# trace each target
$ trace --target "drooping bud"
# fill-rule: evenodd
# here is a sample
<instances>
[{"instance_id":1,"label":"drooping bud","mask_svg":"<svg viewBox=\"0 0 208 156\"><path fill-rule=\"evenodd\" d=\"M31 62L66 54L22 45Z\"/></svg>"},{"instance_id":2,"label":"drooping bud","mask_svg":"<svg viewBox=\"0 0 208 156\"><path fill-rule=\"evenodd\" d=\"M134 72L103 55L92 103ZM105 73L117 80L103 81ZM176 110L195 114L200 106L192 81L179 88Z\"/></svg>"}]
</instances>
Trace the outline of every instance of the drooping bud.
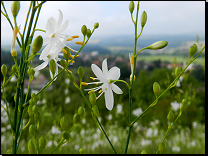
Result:
<instances>
[{"instance_id":1,"label":"drooping bud","mask_svg":"<svg viewBox=\"0 0 208 156\"><path fill-rule=\"evenodd\" d=\"M155 95L158 96L160 95L160 85L156 82L154 82L153 86L153 90Z\"/></svg>"},{"instance_id":2,"label":"drooping bud","mask_svg":"<svg viewBox=\"0 0 208 156\"><path fill-rule=\"evenodd\" d=\"M183 70L181 66L177 67L176 66L175 73L175 77L179 77L178 76L182 71Z\"/></svg>"},{"instance_id":3,"label":"drooping bud","mask_svg":"<svg viewBox=\"0 0 208 156\"><path fill-rule=\"evenodd\" d=\"M174 113L171 111L170 111L167 116L167 118L169 122L173 122L174 120Z\"/></svg>"},{"instance_id":4,"label":"drooping bud","mask_svg":"<svg viewBox=\"0 0 208 156\"><path fill-rule=\"evenodd\" d=\"M146 149L142 150L141 154L147 154L146 150L144 150Z\"/></svg>"},{"instance_id":5,"label":"drooping bud","mask_svg":"<svg viewBox=\"0 0 208 156\"><path fill-rule=\"evenodd\" d=\"M94 29L97 29L99 27L99 23L97 21L94 25Z\"/></svg>"},{"instance_id":6,"label":"drooping bud","mask_svg":"<svg viewBox=\"0 0 208 156\"><path fill-rule=\"evenodd\" d=\"M64 131L65 130L66 130L68 126L68 121L66 117L62 117L60 121L60 124Z\"/></svg>"},{"instance_id":7,"label":"drooping bud","mask_svg":"<svg viewBox=\"0 0 208 156\"><path fill-rule=\"evenodd\" d=\"M32 46L32 52L34 55L41 49L43 42L43 40L42 35L41 37L40 35L36 37L31 46Z\"/></svg>"},{"instance_id":8,"label":"drooping bud","mask_svg":"<svg viewBox=\"0 0 208 156\"><path fill-rule=\"evenodd\" d=\"M62 135L64 139L69 140L70 134L66 131L65 132L64 131Z\"/></svg>"},{"instance_id":9,"label":"drooping bud","mask_svg":"<svg viewBox=\"0 0 208 156\"><path fill-rule=\"evenodd\" d=\"M49 66L51 73L52 71L53 77L55 75L56 67L56 61L55 63L54 59L51 59L49 62Z\"/></svg>"},{"instance_id":10,"label":"drooping bud","mask_svg":"<svg viewBox=\"0 0 208 156\"><path fill-rule=\"evenodd\" d=\"M31 135L35 135L34 134L36 131L36 129L34 125L33 124L29 126L29 132Z\"/></svg>"},{"instance_id":11,"label":"drooping bud","mask_svg":"<svg viewBox=\"0 0 208 156\"><path fill-rule=\"evenodd\" d=\"M32 154L36 154L36 146L33 140L31 138L28 142L28 149L31 155Z\"/></svg>"},{"instance_id":12,"label":"drooping bud","mask_svg":"<svg viewBox=\"0 0 208 156\"><path fill-rule=\"evenodd\" d=\"M189 52L190 56L193 57L194 57L194 56L198 49L197 45L195 43L190 47Z\"/></svg>"},{"instance_id":13,"label":"drooping bud","mask_svg":"<svg viewBox=\"0 0 208 156\"><path fill-rule=\"evenodd\" d=\"M18 1L13 1L11 5L11 11L14 17L16 17L19 11L20 7L20 2Z\"/></svg>"},{"instance_id":14,"label":"drooping bud","mask_svg":"<svg viewBox=\"0 0 208 156\"><path fill-rule=\"evenodd\" d=\"M97 106L95 105L93 105L92 109L94 114L98 117L99 115L99 110Z\"/></svg>"},{"instance_id":15,"label":"drooping bud","mask_svg":"<svg viewBox=\"0 0 208 156\"><path fill-rule=\"evenodd\" d=\"M96 96L95 92L91 92L89 95L89 100L92 105L95 105L96 101Z\"/></svg>"},{"instance_id":16,"label":"drooping bud","mask_svg":"<svg viewBox=\"0 0 208 156\"><path fill-rule=\"evenodd\" d=\"M144 27L146 23L147 19L147 14L144 10L141 16L141 26Z\"/></svg>"},{"instance_id":17,"label":"drooping bud","mask_svg":"<svg viewBox=\"0 0 208 156\"><path fill-rule=\"evenodd\" d=\"M7 72L7 67L4 63L1 67L1 71L3 76L6 76Z\"/></svg>"},{"instance_id":18,"label":"drooping bud","mask_svg":"<svg viewBox=\"0 0 208 156\"><path fill-rule=\"evenodd\" d=\"M92 34L90 29L87 29L87 37L90 38L91 34Z\"/></svg>"},{"instance_id":19,"label":"drooping bud","mask_svg":"<svg viewBox=\"0 0 208 156\"><path fill-rule=\"evenodd\" d=\"M76 113L73 117L73 120L74 124L78 124L80 121L80 115Z\"/></svg>"},{"instance_id":20,"label":"drooping bud","mask_svg":"<svg viewBox=\"0 0 208 156\"><path fill-rule=\"evenodd\" d=\"M87 29L86 25L83 25L81 29L82 34L85 36L87 33Z\"/></svg>"},{"instance_id":21,"label":"drooping bud","mask_svg":"<svg viewBox=\"0 0 208 156\"><path fill-rule=\"evenodd\" d=\"M39 145L44 149L46 145L46 139L44 135L42 135L39 139Z\"/></svg>"},{"instance_id":22,"label":"drooping bud","mask_svg":"<svg viewBox=\"0 0 208 156\"><path fill-rule=\"evenodd\" d=\"M132 0L129 4L129 9L130 13L133 13L134 9L134 2Z\"/></svg>"},{"instance_id":23,"label":"drooping bud","mask_svg":"<svg viewBox=\"0 0 208 156\"><path fill-rule=\"evenodd\" d=\"M77 71L80 78L82 78L84 75L84 68L81 66L79 66L78 71Z\"/></svg>"},{"instance_id":24,"label":"drooping bud","mask_svg":"<svg viewBox=\"0 0 208 156\"><path fill-rule=\"evenodd\" d=\"M78 114L82 117L83 116L85 112L85 108L81 106L81 107L78 108Z\"/></svg>"},{"instance_id":25,"label":"drooping bud","mask_svg":"<svg viewBox=\"0 0 208 156\"><path fill-rule=\"evenodd\" d=\"M157 50L157 49L161 49L167 46L168 44L168 42L166 41L158 41L148 46L146 49Z\"/></svg>"},{"instance_id":26,"label":"drooping bud","mask_svg":"<svg viewBox=\"0 0 208 156\"><path fill-rule=\"evenodd\" d=\"M165 151L165 144L162 142L160 142L158 146L158 148L161 154Z\"/></svg>"}]
</instances>

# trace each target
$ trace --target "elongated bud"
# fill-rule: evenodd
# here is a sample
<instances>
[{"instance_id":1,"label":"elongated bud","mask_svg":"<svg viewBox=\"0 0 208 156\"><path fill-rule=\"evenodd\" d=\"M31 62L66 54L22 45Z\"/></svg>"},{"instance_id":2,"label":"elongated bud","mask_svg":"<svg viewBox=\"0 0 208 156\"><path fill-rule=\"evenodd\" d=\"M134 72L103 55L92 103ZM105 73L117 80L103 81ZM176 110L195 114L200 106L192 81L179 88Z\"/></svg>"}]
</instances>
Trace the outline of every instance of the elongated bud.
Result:
<instances>
[{"instance_id":1,"label":"elongated bud","mask_svg":"<svg viewBox=\"0 0 208 156\"><path fill-rule=\"evenodd\" d=\"M167 46L168 44L168 42L166 41L158 41L148 46L146 49L157 50L157 49L161 49Z\"/></svg>"},{"instance_id":2,"label":"elongated bud","mask_svg":"<svg viewBox=\"0 0 208 156\"><path fill-rule=\"evenodd\" d=\"M145 149L140 153L143 154L147 154L146 150Z\"/></svg>"},{"instance_id":3,"label":"elongated bud","mask_svg":"<svg viewBox=\"0 0 208 156\"><path fill-rule=\"evenodd\" d=\"M77 71L80 78L82 78L84 75L84 68L81 66L79 66L78 71Z\"/></svg>"},{"instance_id":4,"label":"elongated bud","mask_svg":"<svg viewBox=\"0 0 208 156\"><path fill-rule=\"evenodd\" d=\"M55 63L54 59L51 59L49 62L49 66L51 73L52 71L53 77L55 75L56 67L56 61Z\"/></svg>"},{"instance_id":5,"label":"elongated bud","mask_svg":"<svg viewBox=\"0 0 208 156\"><path fill-rule=\"evenodd\" d=\"M61 59L60 62L61 66L65 68L67 67L67 62L65 60Z\"/></svg>"},{"instance_id":6,"label":"elongated bud","mask_svg":"<svg viewBox=\"0 0 208 156\"><path fill-rule=\"evenodd\" d=\"M160 95L160 85L156 82L154 82L153 86L153 90L155 95L158 96Z\"/></svg>"},{"instance_id":7,"label":"elongated bud","mask_svg":"<svg viewBox=\"0 0 208 156\"><path fill-rule=\"evenodd\" d=\"M64 139L69 140L70 136L70 135L66 130L65 133L64 131L62 135Z\"/></svg>"},{"instance_id":8,"label":"elongated bud","mask_svg":"<svg viewBox=\"0 0 208 156\"><path fill-rule=\"evenodd\" d=\"M160 142L158 146L158 148L161 154L162 153L165 151L165 144L162 142Z\"/></svg>"},{"instance_id":9,"label":"elongated bud","mask_svg":"<svg viewBox=\"0 0 208 156\"><path fill-rule=\"evenodd\" d=\"M197 45L195 43L190 47L189 52L191 57L195 57L194 56L198 49Z\"/></svg>"},{"instance_id":10,"label":"elongated bud","mask_svg":"<svg viewBox=\"0 0 208 156\"><path fill-rule=\"evenodd\" d=\"M81 107L78 108L78 114L82 117L83 116L85 112L85 108L81 106Z\"/></svg>"},{"instance_id":11,"label":"elongated bud","mask_svg":"<svg viewBox=\"0 0 208 156\"><path fill-rule=\"evenodd\" d=\"M29 129L29 133L32 135L34 135L34 134L36 131L36 129L34 125L32 125L34 124L30 125Z\"/></svg>"},{"instance_id":12,"label":"elongated bud","mask_svg":"<svg viewBox=\"0 0 208 156\"><path fill-rule=\"evenodd\" d=\"M169 122L173 122L174 120L174 113L171 111L170 111L167 116L167 118Z\"/></svg>"},{"instance_id":13,"label":"elongated bud","mask_svg":"<svg viewBox=\"0 0 208 156\"><path fill-rule=\"evenodd\" d=\"M28 113L30 117L34 114L33 113L32 109L33 105L29 105L28 108ZM15 99L16 99L16 98L15 97Z\"/></svg>"},{"instance_id":14,"label":"elongated bud","mask_svg":"<svg viewBox=\"0 0 208 156\"><path fill-rule=\"evenodd\" d=\"M134 2L132 0L129 4L129 9L130 13L133 13L134 9Z\"/></svg>"},{"instance_id":15,"label":"elongated bud","mask_svg":"<svg viewBox=\"0 0 208 156\"><path fill-rule=\"evenodd\" d=\"M187 100L185 98L184 100L183 98L182 103L180 106L180 112L183 112L184 110L185 105L187 104Z\"/></svg>"},{"instance_id":16,"label":"elongated bud","mask_svg":"<svg viewBox=\"0 0 208 156\"><path fill-rule=\"evenodd\" d=\"M141 26L144 27L146 23L147 19L147 14L144 10L141 16Z\"/></svg>"},{"instance_id":17,"label":"elongated bud","mask_svg":"<svg viewBox=\"0 0 208 156\"><path fill-rule=\"evenodd\" d=\"M32 52L34 55L41 49L43 42L43 40L42 35L41 37L40 35L36 37L31 46L32 46Z\"/></svg>"},{"instance_id":18,"label":"elongated bud","mask_svg":"<svg viewBox=\"0 0 208 156\"><path fill-rule=\"evenodd\" d=\"M75 78L74 74L68 72L68 75L71 82L74 83L75 82Z\"/></svg>"},{"instance_id":19,"label":"elongated bud","mask_svg":"<svg viewBox=\"0 0 208 156\"><path fill-rule=\"evenodd\" d=\"M68 121L66 117L62 117L60 121L60 124L64 131L65 130L66 130L68 126Z\"/></svg>"},{"instance_id":20,"label":"elongated bud","mask_svg":"<svg viewBox=\"0 0 208 156\"><path fill-rule=\"evenodd\" d=\"M99 27L99 23L97 21L94 25L94 29L97 29Z\"/></svg>"},{"instance_id":21,"label":"elongated bud","mask_svg":"<svg viewBox=\"0 0 208 156\"><path fill-rule=\"evenodd\" d=\"M81 148L80 147L79 152L80 154L84 154L84 150Z\"/></svg>"},{"instance_id":22,"label":"elongated bud","mask_svg":"<svg viewBox=\"0 0 208 156\"><path fill-rule=\"evenodd\" d=\"M20 7L20 2L18 1L13 1L11 5L11 11L14 17L16 17L19 11Z\"/></svg>"},{"instance_id":23,"label":"elongated bud","mask_svg":"<svg viewBox=\"0 0 208 156\"><path fill-rule=\"evenodd\" d=\"M81 29L82 34L85 36L87 33L87 29L86 25L83 25Z\"/></svg>"},{"instance_id":24,"label":"elongated bud","mask_svg":"<svg viewBox=\"0 0 208 156\"><path fill-rule=\"evenodd\" d=\"M32 108L32 112L35 114L36 113L38 113L38 106L36 105L35 104Z\"/></svg>"},{"instance_id":25,"label":"elongated bud","mask_svg":"<svg viewBox=\"0 0 208 156\"><path fill-rule=\"evenodd\" d=\"M65 46L62 50L65 60L68 60L70 56L71 55L70 50L69 48Z\"/></svg>"},{"instance_id":26,"label":"elongated bud","mask_svg":"<svg viewBox=\"0 0 208 156\"><path fill-rule=\"evenodd\" d=\"M89 100L92 105L95 105L96 101L96 96L95 92L91 92L89 95Z\"/></svg>"},{"instance_id":27,"label":"elongated bud","mask_svg":"<svg viewBox=\"0 0 208 156\"><path fill-rule=\"evenodd\" d=\"M18 71L17 70L16 65L13 65L11 69L13 75L14 74Z\"/></svg>"},{"instance_id":28,"label":"elongated bud","mask_svg":"<svg viewBox=\"0 0 208 156\"><path fill-rule=\"evenodd\" d=\"M7 72L7 67L4 63L1 67L1 71L3 76L6 76Z\"/></svg>"},{"instance_id":29,"label":"elongated bud","mask_svg":"<svg viewBox=\"0 0 208 156\"><path fill-rule=\"evenodd\" d=\"M73 117L73 120L74 124L78 124L80 121L80 115L76 113Z\"/></svg>"},{"instance_id":30,"label":"elongated bud","mask_svg":"<svg viewBox=\"0 0 208 156\"><path fill-rule=\"evenodd\" d=\"M28 149L31 155L32 154L36 154L36 146L33 140L31 138L28 142Z\"/></svg>"},{"instance_id":31,"label":"elongated bud","mask_svg":"<svg viewBox=\"0 0 208 156\"><path fill-rule=\"evenodd\" d=\"M176 66L175 73L175 77L179 77L178 76L182 71L183 70L181 66L177 67Z\"/></svg>"},{"instance_id":32,"label":"elongated bud","mask_svg":"<svg viewBox=\"0 0 208 156\"><path fill-rule=\"evenodd\" d=\"M87 29L87 37L90 38L91 34L92 34L90 29Z\"/></svg>"},{"instance_id":33,"label":"elongated bud","mask_svg":"<svg viewBox=\"0 0 208 156\"><path fill-rule=\"evenodd\" d=\"M92 109L94 114L98 117L99 115L99 110L97 106L95 105L93 105Z\"/></svg>"},{"instance_id":34,"label":"elongated bud","mask_svg":"<svg viewBox=\"0 0 208 156\"><path fill-rule=\"evenodd\" d=\"M46 139L44 135L42 135L39 139L39 144L42 148L43 146L43 150L45 148L46 144Z\"/></svg>"}]
</instances>

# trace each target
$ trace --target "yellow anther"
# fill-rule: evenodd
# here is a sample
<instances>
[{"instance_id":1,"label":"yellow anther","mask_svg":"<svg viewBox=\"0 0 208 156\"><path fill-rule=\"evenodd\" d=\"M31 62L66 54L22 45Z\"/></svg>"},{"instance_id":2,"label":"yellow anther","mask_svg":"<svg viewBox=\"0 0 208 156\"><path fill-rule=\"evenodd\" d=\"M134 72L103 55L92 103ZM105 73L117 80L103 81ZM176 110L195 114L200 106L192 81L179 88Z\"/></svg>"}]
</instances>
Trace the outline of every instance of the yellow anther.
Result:
<instances>
[{"instance_id":1,"label":"yellow anther","mask_svg":"<svg viewBox=\"0 0 208 156\"><path fill-rule=\"evenodd\" d=\"M67 54L67 52L63 47L61 51L65 54Z\"/></svg>"},{"instance_id":2,"label":"yellow anther","mask_svg":"<svg viewBox=\"0 0 208 156\"><path fill-rule=\"evenodd\" d=\"M52 37L55 37L55 34L53 34Z\"/></svg>"},{"instance_id":3,"label":"yellow anther","mask_svg":"<svg viewBox=\"0 0 208 156\"><path fill-rule=\"evenodd\" d=\"M78 57L79 57L79 55L75 56Z\"/></svg>"},{"instance_id":4,"label":"yellow anther","mask_svg":"<svg viewBox=\"0 0 208 156\"><path fill-rule=\"evenodd\" d=\"M100 94L102 91L101 89L98 93Z\"/></svg>"},{"instance_id":5,"label":"yellow anther","mask_svg":"<svg viewBox=\"0 0 208 156\"><path fill-rule=\"evenodd\" d=\"M75 35L70 38L79 38L79 36L77 35Z\"/></svg>"},{"instance_id":6,"label":"yellow anther","mask_svg":"<svg viewBox=\"0 0 208 156\"><path fill-rule=\"evenodd\" d=\"M98 85L98 83L94 83L97 85Z\"/></svg>"},{"instance_id":7,"label":"yellow anther","mask_svg":"<svg viewBox=\"0 0 208 156\"><path fill-rule=\"evenodd\" d=\"M71 61L71 63L75 63L75 61L74 61L68 60L68 63Z\"/></svg>"},{"instance_id":8,"label":"yellow anther","mask_svg":"<svg viewBox=\"0 0 208 156\"><path fill-rule=\"evenodd\" d=\"M71 46L67 47L73 52L75 51L69 47Z\"/></svg>"},{"instance_id":9,"label":"yellow anther","mask_svg":"<svg viewBox=\"0 0 208 156\"><path fill-rule=\"evenodd\" d=\"M67 41L69 41L73 40L72 36L71 38L68 38Z\"/></svg>"},{"instance_id":10,"label":"yellow anther","mask_svg":"<svg viewBox=\"0 0 208 156\"><path fill-rule=\"evenodd\" d=\"M81 85L83 85L87 86L88 84L84 82L81 82Z\"/></svg>"},{"instance_id":11,"label":"yellow anther","mask_svg":"<svg viewBox=\"0 0 208 156\"><path fill-rule=\"evenodd\" d=\"M131 52L131 54L129 54L130 64L133 65L134 63L134 56Z\"/></svg>"},{"instance_id":12,"label":"yellow anther","mask_svg":"<svg viewBox=\"0 0 208 156\"><path fill-rule=\"evenodd\" d=\"M92 90L87 93L89 94L95 90Z\"/></svg>"},{"instance_id":13,"label":"yellow anther","mask_svg":"<svg viewBox=\"0 0 208 156\"><path fill-rule=\"evenodd\" d=\"M67 69L68 72L71 73L73 72Z\"/></svg>"},{"instance_id":14,"label":"yellow anther","mask_svg":"<svg viewBox=\"0 0 208 156\"><path fill-rule=\"evenodd\" d=\"M96 80L92 77L90 77L91 79L95 81Z\"/></svg>"},{"instance_id":15,"label":"yellow anther","mask_svg":"<svg viewBox=\"0 0 208 156\"><path fill-rule=\"evenodd\" d=\"M75 44L82 45L83 45L83 42L75 42Z\"/></svg>"},{"instance_id":16,"label":"yellow anther","mask_svg":"<svg viewBox=\"0 0 208 156\"><path fill-rule=\"evenodd\" d=\"M70 56L73 60L75 58L70 54Z\"/></svg>"}]
</instances>

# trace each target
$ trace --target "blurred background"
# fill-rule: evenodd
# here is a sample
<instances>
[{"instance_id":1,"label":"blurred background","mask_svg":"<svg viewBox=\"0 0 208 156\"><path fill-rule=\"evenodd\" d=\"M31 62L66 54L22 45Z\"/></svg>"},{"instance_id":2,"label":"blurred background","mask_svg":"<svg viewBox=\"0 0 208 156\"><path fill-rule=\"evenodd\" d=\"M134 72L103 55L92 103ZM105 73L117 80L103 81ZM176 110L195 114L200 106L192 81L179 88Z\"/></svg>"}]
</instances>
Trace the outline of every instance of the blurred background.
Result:
<instances>
[{"instance_id":1,"label":"blurred background","mask_svg":"<svg viewBox=\"0 0 208 156\"><path fill-rule=\"evenodd\" d=\"M133 90L133 103L132 107L133 113L133 119L139 115L154 101L155 97L151 87L155 81L159 83L163 92L174 79L174 71L177 66L184 67L189 60L189 49L192 44L196 43L200 51L205 44L205 2L199 1L170 1L164 2L142 1L140 3L139 18L143 10L147 12L147 21L142 34L138 41L137 50L149 45L157 41L162 40L168 41L168 46L160 50L146 50L140 53L138 57L136 69L136 79ZM39 20L36 28L45 29L47 19L53 16L57 21L59 13L58 8L63 12L63 21L69 20L69 24L64 33L81 36L75 41L82 41L81 26L85 25L92 30L95 22L99 22L99 28L95 30L88 43L80 53L80 57L76 58L74 65L67 67L75 74L77 83L79 84L79 78L77 72L79 66L83 66L86 71L82 81L89 82L93 81L88 77L95 77L90 67L92 63L96 64L101 68L102 61L107 57L108 67L118 66L121 70L121 79L129 82L130 68L128 54L133 51L134 45L134 26L131 20L130 13L128 8L129 2L125 1L115 2L100 1L80 2L59 2L52 1L44 3L39 16ZM205 153L205 52L203 52L187 70L176 86L166 93L160 100L157 105L151 109L137 122L132 130L131 138L128 153L140 153L144 149L149 153L155 153L158 147L158 143L162 141L168 126L167 117L168 112L172 110L177 117L182 99L186 98L188 102L182 115L166 139L166 149L165 153L190 153L194 154L199 153ZM89 109L78 91L69 80L66 73L62 73L53 84L40 94L38 104L42 119L40 127L40 135L45 135L47 139L47 145L45 153L50 152L61 139L61 128L59 122L62 116L66 116L71 127L73 123L72 118L80 106L85 107L86 112L80 123L75 130L71 133L69 142L54 153L77 153L81 147L85 153L114 153L103 134L97 128L93 120ZM124 93L120 95L114 94L114 107L111 112L106 109L103 95L98 99L96 104L100 111L100 116L99 118L118 153L123 153L126 141L128 122L128 91L125 85L121 83L115 83L122 89ZM10 53L12 35L12 31L5 17L1 14L1 65L6 63L8 70L7 79L11 74L11 68L14 63ZM1 145L2 153L6 153L7 149L11 149L12 140L11 128L8 124L8 119L3 109L1 107ZM50 80L49 69L46 68L36 73L30 87L30 93L36 93ZM14 97L17 79L14 76L5 88L10 109L13 111L14 105ZM22 31L28 8L30 3L22 0L20 11L17 17L17 22L21 27L20 31ZM19 153L29 153L26 144L31 137L27 128L23 133L21 143L19 149ZM6 1L4 4L11 19L13 21L10 9L11 1ZM70 41L67 45L76 50L81 47ZM33 68L42 63L36 56L33 62ZM23 124L26 125L29 118L27 111L25 110ZM26 94L28 83L28 75L25 81L25 92ZM46 38L46 34L39 32L34 36L41 35ZM2 93L1 95L1 105L5 105ZM140 20L138 23L138 34L140 31ZM18 54L18 60L20 55L19 49L17 46ZM83 88L90 88L95 87L92 85ZM88 98L87 92L85 92L86 97Z\"/></svg>"}]
</instances>

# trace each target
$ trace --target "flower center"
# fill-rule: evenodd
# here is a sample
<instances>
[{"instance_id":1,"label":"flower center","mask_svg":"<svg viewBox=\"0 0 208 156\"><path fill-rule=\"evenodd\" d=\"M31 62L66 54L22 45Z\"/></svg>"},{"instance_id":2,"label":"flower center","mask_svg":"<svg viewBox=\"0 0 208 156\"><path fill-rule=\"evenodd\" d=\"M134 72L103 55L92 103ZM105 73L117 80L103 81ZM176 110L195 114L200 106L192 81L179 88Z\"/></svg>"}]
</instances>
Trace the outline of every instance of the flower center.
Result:
<instances>
[{"instance_id":1,"label":"flower center","mask_svg":"<svg viewBox=\"0 0 208 156\"><path fill-rule=\"evenodd\" d=\"M54 37L55 37L55 33L51 36Z\"/></svg>"}]
</instances>

